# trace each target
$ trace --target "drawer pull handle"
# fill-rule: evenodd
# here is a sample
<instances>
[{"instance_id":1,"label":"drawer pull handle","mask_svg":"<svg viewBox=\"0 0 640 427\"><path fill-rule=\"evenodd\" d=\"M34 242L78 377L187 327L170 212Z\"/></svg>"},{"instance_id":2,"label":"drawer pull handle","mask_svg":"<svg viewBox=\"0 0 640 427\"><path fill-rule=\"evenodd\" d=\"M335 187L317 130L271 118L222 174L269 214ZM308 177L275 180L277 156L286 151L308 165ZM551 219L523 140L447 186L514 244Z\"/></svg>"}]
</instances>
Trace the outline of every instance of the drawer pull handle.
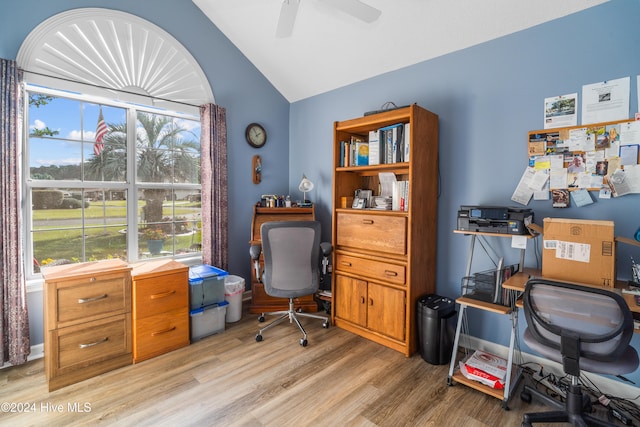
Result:
<instances>
[{"instance_id":1,"label":"drawer pull handle","mask_svg":"<svg viewBox=\"0 0 640 427\"><path fill-rule=\"evenodd\" d=\"M351 262L343 261L340 263L344 266L345 266L349 267L353 265L352 264Z\"/></svg>"},{"instance_id":2,"label":"drawer pull handle","mask_svg":"<svg viewBox=\"0 0 640 427\"><path fill-rule=\"evenodd\" d=\"M78 299L78 303L81 304L92 302L108 298L108 294L104 294L99 296L87 298L80 298Z\"/></svg>"},{"instance_id":3,"label":"drawer pull handle","mask_svg":"<svg viewBox=\"0 0 640 427\"><path fill-rule=\"evenodd\" d=\"M95 346L108 341L108 337L106 337L96 342L85 344L79 344L79 348L82 349L83 349Z\"/></svg>"},{"instance_id":4,"label":"drawer pull handle","mask_svg":"<svg viewBox=\"0 0 640 427\"><path fill-rule=\"evenodd\" d=\"M150 299L157 299L167 297L172 295L176 293L176 290L171 290L173 291L162 292L164 293L155 294L150 296Z\"/></svg>"},{"instance_id":5,"label":"drawer pull handle","mask_svg":"<svg viewBox=\"0 0 640 427\"><path fill-rule=\"evenodd\" d=\"M96 280L96 278L95 277L91 277L90 280L90 282L95 282Z\"/></svg>"},{"instance_id":6,"label":"drawer pull handle","mask_svg":"<svg viewBox=\"0 0 640 427\"><path fill-rule=\"evenodd\" d=\"M362 222L364 224L374 224L374 221L370 219L363 219Z\"/></svg>"},{"instance_id":7,"label":"drawer pull handle","mask_svg":"<svg viewBox=\"0 0 640 427\"><path fill-rule=\"evenodd\" d=\"M158 331L152 332L152 334L150 335L154 336L163 334L174 331L176 328L176 326L173 326L173 327Z\"/></svg>"},{"instance_id":8,"label":"drawer pull handle","mask_svg":"<svg viewBox=\"0 0 640 427\"><path fill-rule=\"evenodd\" d=\"M385 270L385 275L394 277L398 276L398 273L394 271L389 270Z\"/></svg>"}]
</instances>

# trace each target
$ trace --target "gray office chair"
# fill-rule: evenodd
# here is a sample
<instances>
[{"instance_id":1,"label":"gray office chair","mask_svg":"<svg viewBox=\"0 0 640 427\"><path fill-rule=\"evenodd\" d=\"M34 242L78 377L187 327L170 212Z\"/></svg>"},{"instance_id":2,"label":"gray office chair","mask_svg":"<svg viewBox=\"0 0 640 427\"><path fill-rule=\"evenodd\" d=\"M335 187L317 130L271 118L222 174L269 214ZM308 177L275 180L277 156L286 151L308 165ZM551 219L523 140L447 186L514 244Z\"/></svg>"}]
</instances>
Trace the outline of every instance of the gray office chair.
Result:
<instances>
[{"instance_id":1,"label":"gray office chair","mask_svg":"<svg viewBox=\"0 0 640 427\"><path fill-rule=\"evenodd\" d=\"M599 374L620 375L635 371L639 364L637 352L629 344L633 334L633 317L624 299L618 294L609 290L539 279L530 279L526 285L524 295L524 313L528 324L523 336L525 343L533 350L562 365L571 382L568 387L564 404L526 384L520 398L530 402L532 394L557 410L548 412L528 413L523 416L523 427L539 422L568 422L575 426L607 426L613 425L590 414L590 398L582 392L579 380L581 370Z\"/></svg>"},{"instance_id":2,"label":"gray office chair","mask_svg":"<svg viewBox=\"0 0 640 427\"><path fill-rule=\"evenodd\" d=\"M319 289L321 259L320 250L322 249L324 257L322 264L324 274L326 269L327 258L331 251L331 244L320 242L321 226L318 221L279 221L264 223L261 227L261 249L264 255L264 272L261 280L265 287L265 291L269 296L289 299L289 310L260 314L258 321L265 322L265 314L279 315L279 317L261 329L256 336L256 341L260 342L264 331L280 323L287 318L291 324L295 322L303 334L300 345L307 346L307 334L297 317L308 317L323 320L322 326L327 329L330 325L329 318L313 314L295 311L293 299L315 293ZM255 245L249 250L256 267L256 276L260 279L258 259L260 254L260 246Z\"/></svg>"}]
</instances>

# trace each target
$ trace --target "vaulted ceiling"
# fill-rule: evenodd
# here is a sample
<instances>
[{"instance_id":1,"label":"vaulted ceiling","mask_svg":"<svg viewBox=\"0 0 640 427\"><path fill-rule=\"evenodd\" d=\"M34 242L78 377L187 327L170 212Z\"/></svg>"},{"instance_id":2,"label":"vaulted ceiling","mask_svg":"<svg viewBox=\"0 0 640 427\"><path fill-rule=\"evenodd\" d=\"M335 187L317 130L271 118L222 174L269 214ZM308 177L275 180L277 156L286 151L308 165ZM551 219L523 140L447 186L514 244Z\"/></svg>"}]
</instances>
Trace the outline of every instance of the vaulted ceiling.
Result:
<instances>
[{"instance_id":1,"label":"vaulted ceiling","mask_svg":"<svg viewBox=\"0 0 640 427\"><path fill-rule=\"evenodd\" d=\"M208 17L290 102L296 101L325 92L371 77L395 70L500 37L604 3L609 0L360 0L192 0ZM291 37L275 37L283 2L299 2ZM367 23L340 9L340 2L363 3L381 11L380 16L372 22Z\"/></svg>"}]
</instances>

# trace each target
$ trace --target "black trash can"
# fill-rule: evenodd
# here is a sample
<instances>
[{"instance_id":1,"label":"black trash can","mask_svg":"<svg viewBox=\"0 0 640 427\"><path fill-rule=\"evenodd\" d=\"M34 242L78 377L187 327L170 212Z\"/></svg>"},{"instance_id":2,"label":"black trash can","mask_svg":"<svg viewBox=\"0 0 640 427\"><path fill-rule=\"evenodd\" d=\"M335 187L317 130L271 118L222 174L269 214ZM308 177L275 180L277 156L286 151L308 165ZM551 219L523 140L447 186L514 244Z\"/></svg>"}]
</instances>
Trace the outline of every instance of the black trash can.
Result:
<instances>
[{"instance_id":1,"label":"black trash can","mask_svg":"<svg viewBox=\"0 0 640 427\"><path fill-rule=\"evenodd\" d=\"M453 329L450 325L450 320L452 320L456 313L455 308L455 301L449 298L433 294L420 297L417 302L417 329L419 337L419 347L422 358L427 362L436 365L442 365L450 362L453 340Z\"/></svg>"}]
</instances>

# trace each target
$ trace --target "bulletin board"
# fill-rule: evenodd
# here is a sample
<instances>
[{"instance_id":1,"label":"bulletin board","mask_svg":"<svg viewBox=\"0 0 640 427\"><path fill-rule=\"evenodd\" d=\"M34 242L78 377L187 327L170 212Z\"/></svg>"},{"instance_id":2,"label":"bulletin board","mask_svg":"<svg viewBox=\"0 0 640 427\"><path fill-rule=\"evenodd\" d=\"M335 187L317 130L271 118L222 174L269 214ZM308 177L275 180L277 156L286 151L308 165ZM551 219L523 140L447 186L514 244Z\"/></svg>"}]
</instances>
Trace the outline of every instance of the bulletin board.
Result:
<instances>
[{"instance_id":1,"label":"bulletin board","mask_svg":"<svg viewBox=\"0 0 640 427\"><path fill-rule=\"evenodd\" d=\"M564 193L568 199L568 192L580 189L603 191L610 190L615 194L616 175L623 173L625 165L637 165L639 161L640 131L640 121L629 119L624 120L585 125L538 130L528 132L528 144L529 166L537 171L544 170L549 174L550 191L561 197Z\"/></svg>"}]
</instances>

